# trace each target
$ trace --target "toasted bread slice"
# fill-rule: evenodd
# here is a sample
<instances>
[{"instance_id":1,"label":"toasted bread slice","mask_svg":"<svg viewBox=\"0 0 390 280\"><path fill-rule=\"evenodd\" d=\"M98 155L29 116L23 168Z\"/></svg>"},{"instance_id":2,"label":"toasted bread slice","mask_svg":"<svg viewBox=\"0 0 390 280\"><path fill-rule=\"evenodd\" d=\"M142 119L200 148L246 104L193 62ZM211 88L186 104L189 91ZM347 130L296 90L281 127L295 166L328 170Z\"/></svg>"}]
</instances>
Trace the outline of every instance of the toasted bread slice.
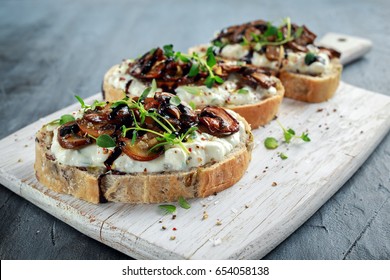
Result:
<instances>
[{"instance_id":1,"label":"toasted bread slice","mask_svg":"<svg viewBox=\"0 0 390 280\"><path fill-rule=\"evenodd\" d=\"M210 163L184 172L161 172L151 173L145 172L128 174L108 171L103 168L88 168L65 165L58 162L50 150L54 133L45 126L36 134L36 158L34 168L38 181L48 188L60 193L64 193L95 204L107 201L130 203L155 203L176 201L181 197L188 198L205 197L229 188L237 182L244 174L250 161L253 144L253 137L249 126L242 117L237 118L245 123L246 140L232 150L222 161Z\"/></svg>"},{"instance_id":2,"label":"toasted bread slice","mask_svg":"<svg viewBox=\"0 0 390 280\"><path fill-rule=\"evenodd\" d=\"M341 78L342 66L337 58L331 60L329 68L324 74L317 76L313 76L306 74L302 74L281 70L279 74L279 78L284 86L286 97L306 102L317 103L325 101L329 99L333 96L337 89Z\"/></svg>"},{"instance_id":3,"label":"toasted bread slice","mask_svg":"<svg viewBox=\"0 0 390 280\"><path fill-rule=\"evenodd\" d=\"M284 97L311 103L316 103L323 102L333 97L338 87L341 78L342 68L343 68L338 58L334 58L330 61L330 65L326 72L320 75L313 75L288 71L284 70L283 67L275 73L281 81L284 88ZM210 45L206 44L202 44L197 46L192 47L187 51L190 53L204 53ZM245 112L237 111L239 113L245 117Z\"/></svg>"},{"instance_id":4,"label":"toasted bread slice","mask_svg":"<svg viewBox=\"0 0 390 280\"><path fill-rule=\"evenodd\" d=\"M265 125L275 118L277 114L285 92L284 88L280 80L275 78L276 82L276 93L272 95L265 96L265 98L256 103L241 105L227 105L226 108L236 112L244 118L250 125L251 129L255 129L261 126ZM103 91L103 98L108 101L112 101L116 100L121 99L126 95L123 90L114 86L110 82L110 78L120 65L115 65L108 70L104 77L102 89Z\"/></svg>"}]
</instances>

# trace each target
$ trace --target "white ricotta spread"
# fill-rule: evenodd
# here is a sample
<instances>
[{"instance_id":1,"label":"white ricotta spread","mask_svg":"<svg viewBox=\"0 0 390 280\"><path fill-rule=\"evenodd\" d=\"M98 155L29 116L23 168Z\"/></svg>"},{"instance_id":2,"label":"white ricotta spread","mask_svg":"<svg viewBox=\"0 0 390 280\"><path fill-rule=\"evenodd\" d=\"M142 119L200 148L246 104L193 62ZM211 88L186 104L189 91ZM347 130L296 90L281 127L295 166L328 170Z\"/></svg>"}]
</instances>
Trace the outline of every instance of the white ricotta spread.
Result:
<instances>
[{"instance_id":1,"label":"white ricotta spread","mask_svg":"<svg viewBox=\"0 0 390 280\"><path fill-rule=\"evenodd\" d=\"M192 103L197 107L203 107L207 104L208 105L221 106L226 107L257 103L267 97L277 94L277 91L275 87L271 87L267 89L259 86L255 89L248 86L239 89L237 86L238 79L232 75L231 75L227 81L220 85L209 88L206 86L196 86L198 89L198 94L193 94L185 89L188 86L179 86L175 91L177 96L183 101L188 103ZM133 96L140 96L142 92L149 86L134 77L126 73L129 64L132 61L128 60L122 63L112 74L108 79L108 82L116 88L126 91L126 85L131 79L132 81L129 87L128 92ZM276 78L270 77L271 81ZM193 87L195 85L187 85Z\"/></svg>"},{"instance_id":2,"label":"white ricotta spread","mask_svg":"<svg viewBox=\"0 0 390 280\"><path fill-rule=\"evenodd\" d=\"M245 130L244 124L240 121L239 132L226 137L220 138L204 133L196 132L196 137L188 142L183 143L190 152L188 155L180 146L176 145L172 146L168 145L165 146L165 151L162 155L155 159L150 161L138 161L134 160L123 153L114 161L112 168L117 171L129 173L144 172L183 171L187 171L192 168L201 166L214 161L218 162L224 159L234 148L247 141L248 136ZM82 167L104 167L104 162L108 157L112 149L99 148L96 144L92 144L78 150L66 149L62 148L59 144L57 138L58 129L55 129L51 151L56 158L58 162L67 165ZM233 116L236 116L235 112L229 111Z\"/></svg>"},{"instance_id":3,"label":"white ricotta spread","mask_svg":"<svg viewBox=\"0 0 390 280\"><path fill-rule=\"evenodd\" d=\"M293 72L309 74L313 74L317 75L322 74L328 71L330 67L330 60L328 56L324 53L319 52L319 49L312 45L308 46L309 51L314 53L322 58L322 61L317 61L307 66L304 61L305 59L306 53L302 52L295 52L287 51L287 58L282 59L282 66L285 70ZM231 59L239 60L244 58L248 54L249 50L247 46L243 46L239 44L230 44L222 48L221 52L221 56ZM272 61L268 60L266 56L257 52L254 52L250 62L254 65L265 67L276 70L280 69L280 62L276 61Z\"/></svg>"}]
</instances>

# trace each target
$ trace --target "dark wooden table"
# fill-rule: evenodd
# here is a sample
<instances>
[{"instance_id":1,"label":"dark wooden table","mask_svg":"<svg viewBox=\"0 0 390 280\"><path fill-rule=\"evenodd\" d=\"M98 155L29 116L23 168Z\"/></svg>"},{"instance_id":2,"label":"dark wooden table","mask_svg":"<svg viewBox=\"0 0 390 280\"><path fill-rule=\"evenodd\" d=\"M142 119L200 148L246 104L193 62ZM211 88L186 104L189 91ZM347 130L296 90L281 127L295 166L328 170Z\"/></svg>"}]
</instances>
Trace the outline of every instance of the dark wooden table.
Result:
<instances>
[{"instance_id":1,"label":"dark wooden table","mask_svg":"<svg viewBox=\"0 0 390 280\"><path fill-rule=\"evenodd\" d=\"M320 37L330 31L368 38L373 41L373 50L363 58L346 67L342 77L344 81L363 88L390 95L389 70L390 46L389 29L390 2L384 0L368 1L340 1L318 2L301 0L292 2L271 0L265 1L182 1L178 0L158 1L94 1L90 0L68 1L22 0L18 1L0 0L0 139L46 115L75 102L74 94L87 97L100 91L102 77L109 67L125 58L135 57L156 46L172 43L176 49L185 51L190 46L208 41L216 31L226 26L259 18L276 21L288 16L295 22L309 26ZM330 200L293 234L267 255L265 259L390 259L390 136L388 135L358 171ZM128 257L82 234L1 186L0 191L0 259L124 259Z\"/></svg>"}]
</instances>

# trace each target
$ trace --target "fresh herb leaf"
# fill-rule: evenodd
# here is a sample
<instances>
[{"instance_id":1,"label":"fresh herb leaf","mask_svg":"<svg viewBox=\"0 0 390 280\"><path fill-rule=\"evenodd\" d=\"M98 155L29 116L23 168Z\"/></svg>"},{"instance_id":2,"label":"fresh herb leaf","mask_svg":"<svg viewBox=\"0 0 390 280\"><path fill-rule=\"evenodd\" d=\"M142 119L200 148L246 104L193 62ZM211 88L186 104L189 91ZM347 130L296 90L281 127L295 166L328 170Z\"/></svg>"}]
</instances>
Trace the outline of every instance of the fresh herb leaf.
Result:
<instances>
[{"instance_id":1,"label":"fresh herb leaf","mask_svg":"<svg viewBox=\"0 0 390 280\"><path fill-rule=\"evenodd\" d=\"M240 94L247 94L250 92L246 89L242 88L238 90L237 93Z\"/></svg>"},{"instance_id":2,"label":"fresh herb leaf","mask_svg":"<svg viewBox=\"0 0 390 280\"><path fill-rule=\"evenodd\" d=\"M290 142L293 137L294 136L286 131L284 131L284 138L286 143L290 143Z\"/></svg>"},{"instance_id":3,"label":"fresh herb leaf","mask_svg":"<svg viewBox=\"0 0 390 280\"><path fill-rule=\"evenodd\" d=\"M111 148L116 146L116 143L114 139L110 136L106 134L103 134L96 138L96 143L99 147L106 148Z\"/></svg>"},{"instance_id":4,"label":"fresh herb leaf","mask_svg":"<svg viewBox=\"0 0 390 280\"><path fill-rule=\"evenodd\" d=\"M270 23L268 23L267 26L267 28L263 35L264 37L275 36L276 36L278 32L278 28L274 26Z\"/></svg>"},{"instance_id":5,"label":"fresh herb leaf","mask_svg":"<svg viewBox=\"0 0 390 280\"><path fill-rule=\"evenodd\" d=\"M182 86L183 89L189 93L193 95L198 96L202 94L202 92L199 87L193 86Z\"/></svg>"},{"instance_id":6,"label":"fresh herb leaf","mask_svg":"<svg viewBox=\"0 0 390 280\"><path fill-rule=\"evenodd\" d=\"M111 105L111 108L115 108L121 105L126 105L128 104L127 101L123 100L118 100L120 101L117 101Z\"/></svg>"},{"instance_id":7,"label":"fresh herb leaf","mask_svg":"<svg viewBox=\"0 0 390 280\"><path fill-rule=\"evenodd\" d=\"M156 92L157 88L157 84L155 79L153 79L151 85L151 87L146 88L140 96L138 100L138 103L146 99L149 94L152 93L152 94Z\"/></svg>"},{"instance_id":8,"label":"fresh herb leaf","mask_svg":"<svg viewBox=\"0 0 390 280\"><path fill-rule=\"evenodd\" d=\"M170 105L171 104L175 106L177 106L181 104L181 100L178 96L174 95L176 96L171 97L170 101Z\"/></svg>"},{"instance_id":9,"label":"fresh herb leaf","mask_svg":"<svg viewBox=\"0 0 390 280\"><path fill-rule=\"evenodd\" d=\"M192 63L190 70L188 74L188 77L193 77L197 75L198 75L199 71L199 65L196 63Z\"/></svg>"},{"instance_id":10,"label":"fresh herb leaf","mask_svg":"<svg viewBox=\"0 0 390 280\"><path fill-rule=\"evenodd\" d=\"M304 133L304 131L300 137L303 141L308 142L312 141L311 140L308 135L308 133Z\"/></svg>"},{"instance_id":11,"label":"fresh herb leaf","mask_svg":"<svg viewBox=\"0 0 390 280\"><path fill-rule=\"evenodd\" d=\"M145 89L140 96L138 100L140 102L147 98L147 97L151 91L151 87L149 87Z\"/></svg>"},{"instance_id":12,"label":"fresh herb leaf","mask_svg":"<svg viewBox=\"0 0 390 280\"><path fill-rule=\"evenodd\" d=\"M221 77L217 76L214 76L215 81L220 84L224 83L224 81Z\"/></svg>"},{"instance_id":13,"label":"fresh herb leaf","mask_svg":"<svg viewBox=\"0 0 390 280\"><path fill-rule=\"evenodd\" d=\"M178 202L180 206L181 207L185 209L187 209L191 208L191 205L183 198L185 197L180 196L178 200Z\"/></svg>"},{"instance_id":14,"label":"fresh herb leaf","mask_svg":"<svg viewBox=\"0 0 390 280\"><path fill-rule=\"evenodd\" d=\"M302 26L298 27L299 28L295 31L294 35L294 38L298 38L302 35L303 31L304 30Z\"/></svg>"},{"instance_id":15,"label":"fresh herb leaf","mask_svg":"<svg viewBox=\"0 0 390 280\"><path fill-rule=\"evenodd\" d=\"M245 35L242 39L244 40L240 43L240 45L245 46L251 45L250 44L250 42L246 39Z\"/></svg>"},{"instance_id":16,"label":"fresh herb leaf","mask_svg":"<svg viewBox=\"0 0 390 280\"><path fill-rule=\"evenodd\" d=\"M208 67L212 68L216 63L216 59L214 55L212 47L209 47L206 52L207 60L206 59Z\"/></svg>"},{"instance_id":17,"label":"fresh herb leaf","mask_svg":"<svg viewBox=\"0 0 390 280\"><path fill-rule=\"evenodd\" d=\"M290 141L294 138L299 138L306 142L310 142L311 141L308 135L308 133L302 133L302 135L300 136L296 136L296 134L294 130L290 128L288 129L286 129L278 120L277 122L282 129L283 131L284 138L286 143L290 143Z\"/></svg>"},{"instance_id":18,"label":"fresh herb leaf","mask_svg":"<svg viewBox=\"0 0 390 280\"><path fill-rule=\"evenodd\" d=\"M196 108L196 104L192 101L191 102L190 100L189 105L194 111Z\"/></svg>"},{"instance_id":19,"label":"fresh herb leaf","mask_svg":"<svg viewBox=\"0 0 390 280\"><path fill-rule=\"evenodd\" d=\"M294 135L295 135L295 131L293 129L289 128L287 131L289 134Z\"/></svg>"},{"instance_id":20,"label":"fresh herb leaf","mask_svg":"<svg viewBox=\"0 0 390 280\"><path fill-rule=\"evenodd\" d=\"M283 23L281 26L277 27L268 22L267 27L263 34L258 34L252 33L250 38L243 37L240 44L244 46L250 45L255 51L260 51L262 47L267 45L276 46L282 45L300 37L304 31L303 27L298 27L294 33L292 33L292 27L290 18L286 17L283 21Z\"/></svg>"},{"instance_id":21,"label":"fresh herb leaf","mask_svg":"<svg viewBox=\"0 0 390 280\"><path fill-rule=\"evenodd\" d=\"M175 60L179 59L180 60L185 63L191 62L190 61L190 59L185 56L187 55L180 53L182 52L177 52L173 55L175 56Z\"/></svg>"},{"instance_id":22,"label":"fresh herb leaf","mask_svg":"<svg viewBox=\"0 0 390 280\"><path fill-rule=\"evenodd\" d=\"M163 210L164 210L167 215L168 213L171 214L175 212L176 210L176 206L172 205L165 204L163 205L159 205L158 207Z\"/></svg>"},{"instance_id":23,"label":"fresh herb leaf","mask_svg":"<svg viewBox=\"0 0 390 280\"><path fill-rule=\"evenodd\" d=\"M155 79L152 80L151 88L151 92L154 93L157 91L157 84Z\"/></svg>"},{"instance_id":24,"label":"fresh herb leaf","mask_svg":"<svg viewBox=\"0 0 390 280\"><path fill-rule=\"evenodd\" d=\"M75 119L72 115L66 114L64 115L62 115L59 120L59 124L61 125L65 124L69 122L75 121Z\"/></svg>"},{"instance_id":25,"label":"fresh herb leaf","mask_svg":"<svg viewBox=\"0 0 390 280\"><path fill-rule=\"evenodd\" d=\"M106 103L105 101L101 101L95 100L91 106L90 107L91 110L95 110L97 106L98 107L101 107L107 104Z\"/></svg>"},{"instance_id":26,"label":"fresh herb leaf","mask_svg":"<svg viewBox=\"0 0 390 280\"><path fill-rule=\"evenodd\" d=\"M81 108L85 108L86 106L84 100L79 96L75 95L75 97L79 102L81 104Z\"/></svg>"},{"instance_id":27,"label":"fresh herb leaf","mask_svg":"<svg viewBox=\"0 0 390 280\"><path fill-rule=\"evenodd\" d=\"M137 131L133 131L131 143L131 144L133 147L136 141L137 137L137 134L138 136Z\"/></svg>"},{"instance_id":28,"label":"fresh herb leaf","mask_svg":"<svg viewBox=\"0 0 390 280\"><path fill-rule=\"evenodd\" d=\"M164 54L165 56L169 57L173 57L175 53L173 50L173 45L171 44L167 45L165 45L163 46Z\"/></svg>"},{"instance_id":29,"label":"fresh herb leaf","mask_svg":"<svg viewBox=\"0 0 390 280\"><path fill-rule=\"evenodd\" d=\"M217 40L215 41L213 41L213 45L220 48L224 46L224 43L220 42L222 41Z\"/></svg>"},{"instance_id":30,"label":"fresh herb leaf","mask_svg":"<svg viewBox=\"0 0 390 280\"><path fill-rule=\"evenodd\" d=\"M316 61L316 55L314 53L310 52L308 52L305 56L304 60L306 65L311 65L312 63Z\"/></svg>"},{"instance_id":31,"label":"fresh herb leaf","mask_svg":"<svg viewBox=\"0 0 390 280\"><path fill-rule=\"evenodd\" d=\"M283 153L280 153L279 156L282 160L284 160L288 158L288 156Z\"/></svg>"},{"instance_id":32,"label":"fresh herb leaf","mask_svg":"<svg viewBox=\"0 0 390 280\"><path fill-rule=\"evenodd\" d=\"M264 146L268 149L276 149L279 145L277 140L273 137L267 137L264 142Z\"/></svg>"},{"instance_id":33,"label":"fresh herb leaf","mask_svg":"<svg viewBox=\"0 0 390 280\"><path fill-rule=\"evenodd\" d=\"M205 81L205 85L209 88L213 88L212 87L215 81L215 77L211 76L208 76Z\"/></svg>"}]
</instances>

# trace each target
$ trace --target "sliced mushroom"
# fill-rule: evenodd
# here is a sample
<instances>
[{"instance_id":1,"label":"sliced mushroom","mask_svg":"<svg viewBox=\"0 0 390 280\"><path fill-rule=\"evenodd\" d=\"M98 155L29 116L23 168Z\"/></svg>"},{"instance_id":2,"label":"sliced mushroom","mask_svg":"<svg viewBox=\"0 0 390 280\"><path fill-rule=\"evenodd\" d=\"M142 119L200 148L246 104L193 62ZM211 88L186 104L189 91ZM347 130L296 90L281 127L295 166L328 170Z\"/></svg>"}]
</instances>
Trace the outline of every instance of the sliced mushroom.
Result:
<instances>
[{"instance_id":1,"label":"sliced mushroom","mask_svg":"<svg viewBox=\"0 0 390 280\"><path fill-rule=\"evenodd\" d=\"M265 88L269 88L275 84L275 82L267 75L258 71L254 72L250 75L250 76L256 80L261 87Z\"/></svg>"},{"instance_id":2,"label":"sliced mushroom","mask_svg":"<svg viewBox=\"0 0 390 280\"><path fill-rule=\"evenodd\" d=\"M74 121L75 122L70 122L63 125L59 127L58 132L57 139L61 147L65 148L66 149L79 149L83 147L92 143L92 139L88 137L85 137L80 134L80 129L76 122Z\"/></svg>"},{"instance_id":3,"label":"sliced mushroom","mask_svg":"<svg viewBox=\"0 0 390 280\"><path fill-rule=\"evenodd\" d=\"M151 150L158 142L156 138L148 138L150 134L146 134L136 140L134 144L132 144L132 140L128 138L119 138L122 144L121 148L124 153L131 158L138 161L149 161L154 159L160 156L164 151L163 147Z\"/></svg>"},{"instance_id":4,"label":"sliced mushroom","mask_svg":"<svg viewBox=\"0 0 390 280\"><path fill-rule=\"evenodd\" d=\"M281 47L279 46L267 46L266 49L265 56L266 56L268 60L273 61L279 61L279 60L281 57Z\"/></svg>"},{"instance_id":5,"label":"sliced mushroom","mask_svg":"<svg viewBox=\"0 0 390 280\"><path fill-rule=\"evenodd\" d=\"M96 138L103 134L112 135L113 135L117 127L113 124L105 122L106 123L94 123L84 118L81 119L79 119L76 121L80 129L83 134L90 135Z\"/></svg>"},{"instance_id":6,"label":"sliced mushroom","mask_svg":"<svg viewBox=\"0 0 390 280\"><path fill-rule=\"evenodd\" d=\"M220 107L208 106L203 108L199 116L199 121L204 126L200 126L200 130L202 131L218 137L228 136L239 131L239 122L225 110Z\"/></svg>"},{"instance_id":7,"label":"sliced mushroom","mask_svg":"<svg viewBox=\"0 0 390 280\"><path fill-rule=\"evenodd\" d=\"M332 59L333 58L340 58L341 54L341 53L335 50L330 48L320 47L319 46L320 52L325 53L328 57Z\"/></svg>"}]
</instances>

